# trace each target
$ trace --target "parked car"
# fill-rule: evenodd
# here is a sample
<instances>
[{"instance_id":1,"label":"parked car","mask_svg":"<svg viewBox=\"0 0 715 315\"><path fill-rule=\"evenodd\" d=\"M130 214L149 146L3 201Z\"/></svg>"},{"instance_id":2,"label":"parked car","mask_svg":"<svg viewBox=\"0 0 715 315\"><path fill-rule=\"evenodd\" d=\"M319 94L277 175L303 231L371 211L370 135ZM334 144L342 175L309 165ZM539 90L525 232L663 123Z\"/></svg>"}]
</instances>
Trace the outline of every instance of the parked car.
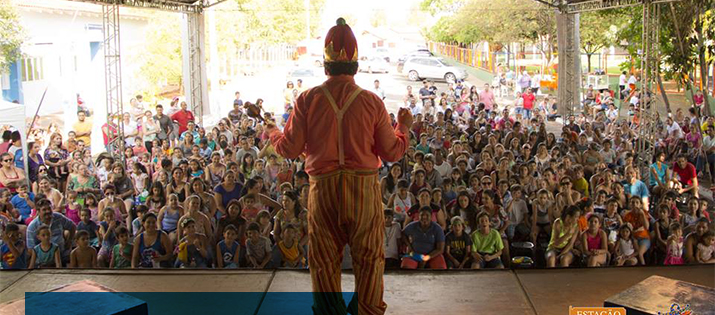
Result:
<instances>
[{"instance_id":1,"label":"parked car","mask_svg":"<svg viewBox=\"0 0 715 315\"><path fill-rule=\"evenodd\" d=\"M385 47L377 47L379 48L375 48L371 55L381 58L387 62L395 61L398 58L394 58L395 54L394 53L394 49L391 50Z\"/></svg>"},{"instance_id":2,"label":"parked car","mask_svg":"<svg viewBox=\"0 0 715 315\"><path fill-rule=\"evenodd\" d=\"M400 73L402 73L403 68L406 61L411 58L414 57L432 57L434 56L429 50L425 49L419 49L410 52L406 54L402 57L398 59L397 70Z\"/></svg>"},{"instance_id":3,"label":"parked car","mask_svg":"<svg viewBox=\"0 0 715 315\"><path fill-rule=\"evenodd\" d=\"M448 65L440 58L432 57L412 57L405 62L404 67L404 72L406 72L409 79L413 81L417 81L423 79L443 79L449 83L453 83L457 80L464 80L468 75L464 69Z\"/></svg>"},{"instance_id":4,"label":"parked car","mask_svg":"<svg viewBox=\"0 0 715 315\"><path fill-rule=\"evenodd\" d=\"M389 65L387 61L380 57L374 56L370 57L361 57L359 61L359 71L363 72L374 73L372 72L389 73Z\"/></svg>"}]
</instances>

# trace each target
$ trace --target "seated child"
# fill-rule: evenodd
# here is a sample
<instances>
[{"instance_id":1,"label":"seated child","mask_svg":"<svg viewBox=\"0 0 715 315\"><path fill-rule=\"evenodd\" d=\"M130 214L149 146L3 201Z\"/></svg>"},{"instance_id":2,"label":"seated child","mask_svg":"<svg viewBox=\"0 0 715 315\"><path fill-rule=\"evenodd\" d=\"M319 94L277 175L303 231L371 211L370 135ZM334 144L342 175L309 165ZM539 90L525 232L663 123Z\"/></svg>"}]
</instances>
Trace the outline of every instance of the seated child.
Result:
<instances>
[{"instance_id":1,"label":"seated child","mask_svg":"<svg viewBox=\"0 0 715 315\"><path fill-rule=\"evenodd\" d=\"M246 252L249 268L264 269L270 262L273 255L270 240L261 234L260 225L255 222L251 222L247 229Z\"/></svg>"},{"instance_id":2,"label":"seated child","mask_svg":"<svg viewBox=\"0 0 715 315\"><path fill-rule=\"evenodd\" d=\"M118 243L113 246L112 252L112 256L110 262L110 268L119 269L130 268L132 259L133 245L129 243L129 230L125 227L121 226L116 228L115 233Z\"/></svg>"},{"instance_id":3,"label":"seated child","mask_svg":"<svg viewBox=\"0 0 715 315\"><path fill-rule=\"evenodd\" d=\"M97 268L97 252L94 248L89 246L89 234L86 230L81 230L76 233L75 238L77 246L71 253L70 257L70 261L69 268Z\"/></svg>"},{"instance_id":4,"label":"seated child","mask_svg":"<svg viewBox=\"0 0 715 315\"><path fill-rule=\"evenodd\" d=\"M259 210L256 206L257 197L252 194L247 194L239 200L241 204L243 209L242 209L241 213L245 219L249 222L254 221L258 214Z\"/></svg>"},{"instance_id":5,"label":"seated child","mask_svg":"<svg viewBox=\"0 0 715 315\"><path fill-rule=\"evenodd\" d=\"M512 198L508 203L506 207L506 211L509 217L509 224L507 228L507 235L509 240L512 240L516 235L524 237L530 235L530 231L528 223L528 206L526 201L523 196L523 188L519 185L512 185L510 188Z\"/></svg>"},{"instance_id":6,"label":"seated child","mask_svg":"<svg viewBox=\"0 0 715 315\"><path fill-rule=\"evenodd\" d=\"M551 222L553 222L554 215L552 211L553 204L549 199L549 193L547 189L542 189L537 192L537 197L532 205L533 211L532 209L531 230L531 241L536 244L539 233L544 233L549 237L551 233Z\"/></svg>"},{"instance_id":7,"label":"seated child","mask_svg":"<svg viewBox=\"0 0 715 315\"><path fill-rule=\"evenodd\" d=\"M29 225L29 224L33 218L33 211L31 210L35 208L34 200L35 202L35 197L34 193L30 192L27 184L21 184L17 189L17 194L10 199L12 205L19 213L21 217L22 222Z\"/></svg>"},{"instance_id":8,"label":"seated child","mask_svg":"<svg viewBox=\"0 0 715 315\"><path fill-rule=\"evenodd\" d=\"M185 218L181 223L181 227L182 231L185 236L181 239L177 247L178 254L177 256L176 267L181 268L205 268L209 266L208 238L203 234L196 233L196 221L192 218Z\"/></svg>"},{"instance_id":9,"label":"seated child","mask_svg":"<svg viewBox=\"0 0 715 315\"><path fill-rule=\"evenodd\" d=\"M49 226L43 224L36 230L37 239L41 242L32 249L30 258L29 269L40 268L62 268L59 245L51 242L51 234Z\"/></svg>"},{"instance_id":10,"label":"seated child","mask_svg":"<svg viewBox=\"0 0 715 315\"><path fill-rule=\"evenodd\" d=\"M256 217L256 223L258 223L260 228L260 235L270 239L272 230L273 230L273 226L271 222L270 221L270 212L266 210L260 210Z\"/></svg>"},{"instance_id":11,"label":"seated child","mask_svg":"<svg viewBox=\"0 0 715 315\"><path fill-rule=\"evenodd\" d=\"M99 238L97 233L99 228L95 222L91 220L91 213L90 209L84 208L79 213L81 221L77 225L77 231L84 231L88 232L89 236L89 243L91 247L99 247L100 241L99 243Z\"/></svg>"},{"instance_id":12,"label":"seated child","mask_svg":"<svg viewBox=\"0 0 715 315\"><path fill-rule=\"evenodd\" d=\"M581 242L583 253L583 255L588 267L596 267L605 265L607 263L608 243L606 234L600 227L601 222L599 215L595 213L591 213L587 218L588 225L588 229L581 234Z\"/></svg>"},{"instance_id":13,"label":"seated child","mask_svg":"<svg viewBox=\"0 0 715 315\"><path fill-rule=\"evenodd\" d=\"M229 224L224 228L223 235L224 239L219 242L216 247L216 251L217 255L216 259L218 268L238 268L239 264L239 254L240 244L236 240L238 236L238 230L233 224Z\"/></svg>"},{"instance_id":14,"label":"seated child","mask_svg":"<svg viewBox=\"0 0 715 315\"><path fill-rule=\"evenodd\" d=\"M471 253L473 257L472 269L495 268L499 268L500 269L504 267L500 258L504 247L501 236L498 230L492 228L491 230L489 214L485 212L480 212L477 216L478 230L472 233L472 246Z\"/></svg>"},{"instance_id":15,"label":"seated child","mask_svg":"<svg viewBox=\"0 0 715 315\"><path fill-rule=\"evenodd\" d=\"M715 263L715 232L711 231L706 231L702 236L697 246L697 261L702 264L710 264Z\"/></svg>"},{"instance_id":16,"label":"seated child","mask_svg":"<svg viewBox=\"0 0 715 315\"><path fill-rule=\"evenodd\" d=\"M101 246L98 255L98 262L100 266L105 267L109 265L112 249L117 242L115 232L116 227L121 226L121 222L116 220L116 210L110 207L106 207L101 215L104 220L99 223L99 236L101 240Z\"/></svg>"},{"instance_id":17,"label":"seated child","mask_svg":"<svg viewBox=\"0 0 715 315\"><path fill-rule=\"evenodd\" d=\"M394 213L392 209L387 209L384 211L385 223L384 245L385 257L385 268L388 269L399 268L400 264L399 255L399 241L401 237L401 233L400 224L394 221Z\"/></svg>"},{"instance_id":18,"label":"seated child","mask_svg":"<svg viewBox=\"0 0 715 315\"><path fill-rule=\"evenodd\" d=\"M632 236L630 224L626 223L621 226L619 230L619 239L616 243L615 250L615 262L617 266L623 266L624 264L629 266L633 265L637 265L639 261L638 256L638 242L633 240L635 239Z\"/></svg>"},{"instance_id":19,"label":"seated child","mask_svg":"<svg viewBox=\"0 0 715 315\"><path fill-rule=\"evenodd\" d=\"M680 224L676 222L672 222L669 227L669 235L667 239L667 254L664 263L666 265L680 265L684 264L684 260L682 256L683 252L683 244L682 229Z\"/></svg>"},{"instance_id":20,"label":"seated child","mask_svg":"<svg viewBox=\"0 0 715 315\"><path fill-rule=\"evenodd\" d=\"M67 218L76 224L80 223L80 213L81 205L77 201L78 193L73 190L68 190L66 194L65 214Z\"/></svg>"},{"instance_id":21,"label":"seated child","mask_svg":"<svg viewBox=\"0 0 715 315\"><path fill-rule=\"evenodd\" d=\"M445 237L446 250L445 250L447 265L449 269L458 269L469 268L471 256L472 240L464 231L465 226L464 222L460 216L456 216L451 219L451 230Z\"/></svg>"},{"instance_id":22,"label":"seated child","mask_svg":"<svg viewBox=\"0 0 715 315\"><path fill-rule=\"evenodd\" d=\"M149 212L149 208L145 205L138 205L135 209L137 216L132 222L131 230L133 237L135 237L142 233L144 230L142 223L142 219L144 215L148 212Z\"/></svg>"},{"instance_id":23,"label":"seated child","mask_svg":"<svg viewBox=\"0 0 715 315\"><path fill-rule=\"evenodd\" d=\"M303 248L299 243L299 231L297 226L293 224L287 224L284 230L282 239L275 247L274 262L279 267L303 268L305 253Z\"/></svg>"},{"instance_id":24,"label":"seated child","mask_svg":"<svg viewBox=\"0 0 715 315\"><path fill-rule=\"evenodd\" d=\"M2 246L0 246L0 262L3 270L14 269L23 269L27 268L27 250L18 225L14 223L8 223L5 228L2 239L3 241Z\"/></svg>"}]
</instances>

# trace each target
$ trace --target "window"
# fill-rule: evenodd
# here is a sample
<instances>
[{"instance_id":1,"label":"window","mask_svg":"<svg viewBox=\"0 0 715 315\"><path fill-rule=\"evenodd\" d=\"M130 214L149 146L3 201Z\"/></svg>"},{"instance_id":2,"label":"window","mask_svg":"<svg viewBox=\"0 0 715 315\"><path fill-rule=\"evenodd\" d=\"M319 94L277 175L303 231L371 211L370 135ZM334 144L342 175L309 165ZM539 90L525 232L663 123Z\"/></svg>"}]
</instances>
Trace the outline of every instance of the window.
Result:
<instances>
[{"instance_id":1,"label":"window","mask_svg":"<svg viewBox=\"0 0 715 315\"><path fill-rule=\"evenodd\" d=\"M41 58L24 58L21 63L22 65L22 82L41 80L44 78L44 74L43 59Z\"/></svg>"}]
</instances>

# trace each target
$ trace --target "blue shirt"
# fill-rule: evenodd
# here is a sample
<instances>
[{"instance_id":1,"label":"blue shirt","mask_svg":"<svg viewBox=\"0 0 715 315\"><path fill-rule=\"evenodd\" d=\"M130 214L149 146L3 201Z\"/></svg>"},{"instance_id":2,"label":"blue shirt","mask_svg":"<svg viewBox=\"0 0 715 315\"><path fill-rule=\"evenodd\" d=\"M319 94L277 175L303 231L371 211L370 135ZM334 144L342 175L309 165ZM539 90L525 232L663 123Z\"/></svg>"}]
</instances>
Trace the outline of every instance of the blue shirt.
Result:
<instances>
[{"instance_id":1,"label":"blue shirt","mask_svg":"<svg viewBox=\"0 0 715 315\"><path fill-rule=\"evenodd\" d=\"M657 163L653 163L652 165L651 163L651 168L655 170L657 175L657 179L664 183L664 181L667 169L667 165L664 163L661 164L661 168L660 169L657 167ZM657 182L652 173L650 173L650 185L653 186L657 185Z\"/></svg>"},{"instance_id":2,"label":"blue shirt","mask_svg":"<svg viewBox=\"0 0 715 315\"><path fill-rule=\"evenodd\" d=\"M16 257L12 254L8 245L3 243L0 247L0 255L1 259L2 269L23 269L27 268L27 252L22 240L18 240L15 244L15 246L20 252L20 257Z\"/></svg>"},{"instance_id":3,"label":"blue shirt","mask_svg":"<svg viewBox=\"0 0 715 315\"><path fill-rule=\"evenodd\" d=\"M637 196L641 198L648 197L649 195L648 189L646 185L641 181L640 180L636 180L635 184L625 183L624 186L625 194L631 196Z\"/></svg>"},{"instance_id":4,"label":"blue shirt","mask_svg":"<svg viewBox=\"0 0 715 315\"><path fill-rule=\"evenodd\" d=\"M69 257L70 250L65 248L65 240L63 234L65 230L75 230L76 228L75 224L69 219L60 213L54 212L52 215L52 220L50 224L51 238L51 242L58 245L61 251L61 257ZM43 224L40 220L39 214L27 227L27 248L33 248L40 242L36 237L38 228Z\"/></svg>"},{"instance_id":5,"label":"blue shirt","mask_svg":"<svg viewBox=\"0 0 715 315\"><path fill-rule=\"evenodd\" d=\"M29 206L26 199L20 198L19 194L12 197L10 201L14 208L17 209L20 214L23 221L24 221L30 217L33 208ZM33 192L28 192L28 197L31 201L35 202L35 196Z\"/></svg>"},{"instance_id":6,"label":"blue shirt","mask_svg":"<svg viewBox=\"0 0 715 315\"><path fill-rule=\"evenodd\" d=\"M436 222L431 222L429 227L425 232L422 228L419 221L415 221L408 224L403 231L403 235L406 237L412 237L412 248L415 253L426 255L433 251L440 242L445 243L445 234L441 227Z\"/></svg>"}]
</instances>

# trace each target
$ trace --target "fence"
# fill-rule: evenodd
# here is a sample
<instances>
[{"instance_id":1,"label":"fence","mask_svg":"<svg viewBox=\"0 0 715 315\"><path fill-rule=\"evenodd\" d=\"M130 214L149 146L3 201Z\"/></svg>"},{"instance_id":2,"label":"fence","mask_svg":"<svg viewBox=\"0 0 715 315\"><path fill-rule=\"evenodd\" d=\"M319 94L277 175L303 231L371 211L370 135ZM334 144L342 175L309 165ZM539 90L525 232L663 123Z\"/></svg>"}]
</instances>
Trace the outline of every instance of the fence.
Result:
<instances>
[{"instance_id":1,"label":"fence","mask_svg":"<svg viewBox=\"0 0 715 315\"><path fill-rule=\"evenodd\" d=\"M277 44L279 45L261 46L251 47L243 49L237 49L231 52L223 54L219 56L220 62L220 73L221 77L231 77L239 75L252 75L256 69L260 69L273 66L279 66L292 61L296 48L294 45Z\"/></svg>"},{"instance_id":2,"label":"fence","mask_svg":"<svg viewBox=\"0 0 715 315\"><path fill-rule=\"evenodd\" d=\"M464 48L453 45L449 45L442 43L429 42L429 50L454 59L459 62L469 66L483 69L490 72L494 72L495 68L495 53L486 52L481 49L476 49L475 47L469 48Z\"/></svg>"}]
</instances>

